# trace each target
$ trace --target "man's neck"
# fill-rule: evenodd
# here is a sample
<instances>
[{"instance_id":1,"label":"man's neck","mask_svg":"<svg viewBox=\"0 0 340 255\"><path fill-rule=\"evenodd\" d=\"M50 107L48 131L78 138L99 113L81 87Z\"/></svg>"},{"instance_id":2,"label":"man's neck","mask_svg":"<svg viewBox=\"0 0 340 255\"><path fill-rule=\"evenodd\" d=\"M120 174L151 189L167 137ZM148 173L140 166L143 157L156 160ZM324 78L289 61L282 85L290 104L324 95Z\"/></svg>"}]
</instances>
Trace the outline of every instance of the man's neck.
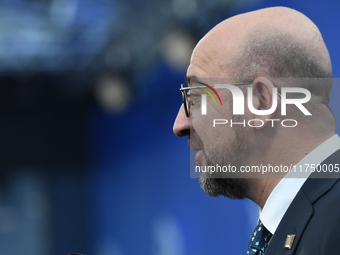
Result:
<instances>
[{"instance_id":1,"label":"man's neck","mask_svg":"<svg viewBox=\"0 0 340 255\"><path fill-rule=\"evenodd\" d=\"M281 178L258 178L256 179L250 179L248 180L254 184L249 186L251 186L249 190L248 198L254 202L262 209L264 206L269 196L278 183L280 182Z\"/></svg>"}]
</instances>

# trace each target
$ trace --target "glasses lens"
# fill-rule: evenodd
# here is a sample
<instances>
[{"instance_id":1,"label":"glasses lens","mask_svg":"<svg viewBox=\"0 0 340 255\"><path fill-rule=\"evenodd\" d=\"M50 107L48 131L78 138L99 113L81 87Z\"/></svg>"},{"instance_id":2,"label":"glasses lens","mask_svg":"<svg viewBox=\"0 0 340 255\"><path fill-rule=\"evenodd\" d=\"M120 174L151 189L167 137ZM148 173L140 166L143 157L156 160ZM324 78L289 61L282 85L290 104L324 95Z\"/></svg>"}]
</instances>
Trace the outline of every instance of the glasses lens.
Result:
<instances>
[{"instance_id":1,"label":"glasses lens","mask_svg":"<svg viewBox=\"0 0 340 255\"><path fill-rule=\"evenodd\" d=\"M185 90L180 91L182 92L182 98L185 111L187 117L189 117L190 116L188 104L187 93ZM181 84L181 88L184 88L183 84Z\"/></svg>"}]
</instances>

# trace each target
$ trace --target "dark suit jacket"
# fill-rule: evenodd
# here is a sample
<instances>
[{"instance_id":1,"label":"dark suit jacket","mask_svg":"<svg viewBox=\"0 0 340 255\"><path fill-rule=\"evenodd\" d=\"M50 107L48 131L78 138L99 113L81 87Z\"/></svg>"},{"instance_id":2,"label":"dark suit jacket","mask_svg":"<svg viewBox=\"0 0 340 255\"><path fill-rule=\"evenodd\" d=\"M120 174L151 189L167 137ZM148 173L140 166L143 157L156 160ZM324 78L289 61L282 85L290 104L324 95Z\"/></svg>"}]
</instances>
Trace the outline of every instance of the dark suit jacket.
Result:
<instances>
[{"instance_id":1,"label":"dark suit jacket","mask_svg":"<svg viewBox=\"0 0 340 255\"><path fill-rule=\"evenodd\" d=\"M275 254L290 255L333 255L340 254L340 183L339 178L309 178L304 184L292 202L280 223L266 250L265 255ZM323 164L340 164L340 149L324 161ZM287 236L291 234L297 235L290 249L283 249ZM313 173L311 177L317 177L317 173Z\"/></svg>"}]
</instances>

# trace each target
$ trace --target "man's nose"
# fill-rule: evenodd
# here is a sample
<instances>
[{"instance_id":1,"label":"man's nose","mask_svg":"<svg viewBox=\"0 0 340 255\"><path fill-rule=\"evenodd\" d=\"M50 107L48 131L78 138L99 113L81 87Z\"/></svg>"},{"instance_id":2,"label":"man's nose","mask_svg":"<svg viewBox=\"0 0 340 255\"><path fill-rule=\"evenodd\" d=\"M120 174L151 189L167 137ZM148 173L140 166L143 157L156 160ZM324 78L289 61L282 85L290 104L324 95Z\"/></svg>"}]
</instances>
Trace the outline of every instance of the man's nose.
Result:
<instances>
[{"instance_id":1,"label":"man's nose","mask_svg":"<svg viewBox=\"0 0 340 255\"><path fill-rule=\"evenodd\" d=\"M190 134L190 118L189 118L186 116L183 104L182 104L180 108L174 123L173 127L173 131L175 134L176 135L180 137L187 136Z\"/></svg>"}]
</instances>

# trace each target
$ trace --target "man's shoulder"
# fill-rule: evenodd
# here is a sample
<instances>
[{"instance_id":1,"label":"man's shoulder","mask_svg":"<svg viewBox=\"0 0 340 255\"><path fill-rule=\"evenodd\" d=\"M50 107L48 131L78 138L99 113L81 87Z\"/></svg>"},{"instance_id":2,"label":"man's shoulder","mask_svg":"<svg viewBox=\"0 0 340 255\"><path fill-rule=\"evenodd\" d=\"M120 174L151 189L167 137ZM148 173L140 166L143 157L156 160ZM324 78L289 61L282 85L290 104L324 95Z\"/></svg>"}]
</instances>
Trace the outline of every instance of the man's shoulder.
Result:
<instances>
[{"instance_id":1,"label":"man's shoulder","mask_svg":"<svg viewBox=\"0 0 340 255\"><path fill-rule=\"evenodd\" d=\"M339 179L314 179L312 178L307 180L302 189L301 189L284 216L279 225L265 254L288 254L284 247L287 236L294 235L295 239L293 243L289 254L335 254L330 251L337 249L340 242L340 184Z\"/></svg>"},{"instance_id":2,"label":"man's shoulder","mask_svg":"<svg viewBox=\"0 0 340 255\"><path fill-rule=\"evenodd\" d=\"M295 235L295 239L293 243L289 254L335 254L331 252L337 250L340 242L340 183L339 179L340 173L333 174L330 178L315 178L326 176L314 172L306 181L301 188L292 202L281 221L265 254L280 254L285 252L283 246L288 235ZM340 150L330 156L320 164L338 166L335 164L340 164Z\"/></svg>"}]
</instances>

